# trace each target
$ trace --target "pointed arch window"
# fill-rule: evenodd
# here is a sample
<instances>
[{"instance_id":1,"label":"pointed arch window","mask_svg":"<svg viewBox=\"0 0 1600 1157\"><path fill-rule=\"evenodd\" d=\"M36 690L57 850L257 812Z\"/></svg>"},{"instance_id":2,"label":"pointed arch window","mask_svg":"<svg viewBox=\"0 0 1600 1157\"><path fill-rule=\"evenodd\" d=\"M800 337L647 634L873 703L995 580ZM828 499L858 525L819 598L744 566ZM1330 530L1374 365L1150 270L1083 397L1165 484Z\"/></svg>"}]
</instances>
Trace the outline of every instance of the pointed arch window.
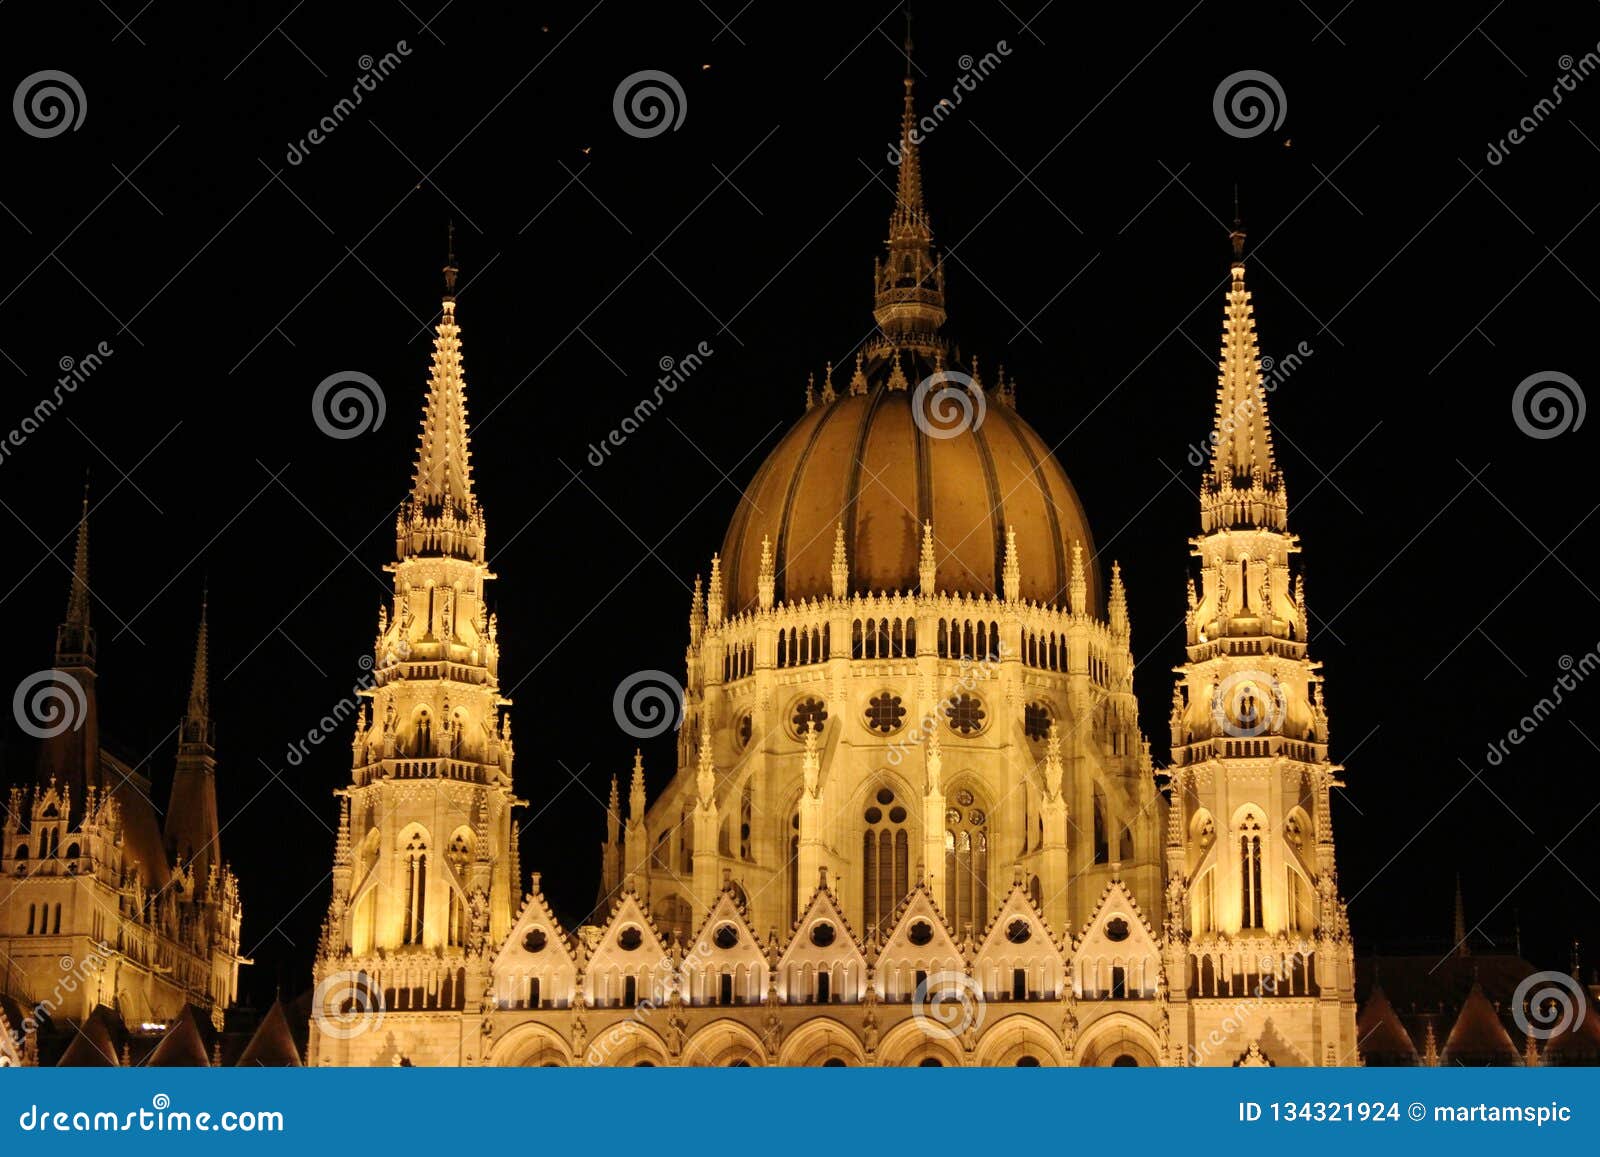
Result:
<instances>
[{"instance_id":1,"label":"pointed arch window","mask_svg":"<svg viewBox=\"0 0 1600 1157\"><path fill-rule=\"evenodd\" d=\"M1093 789L1093 861L1096 865L1109 863L1110 859L1108 804L1103 790L1097 783Z\"/></svg>"},{"instance_id":2,"label":"pointed arch window","mask_svg":"<svg viewBox=\"0 0 1600 1157\"><path fill-rule=\"evenodd\" d=\"M1261 929L1264 925L1262 886L1262 844L1260 823L1254 815L1247 815L1241 824L1240 847L1241 895L1241 927L1247 929Z\"/></svg>"},{"instance_id":3,"label":"pointed arch window","mask_svg":"<svg viewBox=\"0 0 1600 1157\"><path fill-rule=\"evenodd\" d=\"M972 791L964 789L956 792L946 813L945 849L946 853L945 873L946 913L954 928L963 929L968 923L980 928L987 918L988 906L987 876L989 853L989 838L986 809Z\"/></svg>"},{"instance_id":4,"label":"pointed arch window","mask_svg":"<svg viewBox=\"0 0 1600 1157\"><path fill-rule=\"evenodd\" d=\"M466 941L466 908L461 892L455 887L451 887L449 900L448 945L461 947ZM452 839L447 854L447 858L458 885L464 886L470 855L469 843L465 834L458 832Z\"/></svg>"},{"instance_id":5,"label":"pointed arch window","mask_svg":"<svg viewBox=\"0 0 1600 1157\"><path fill-rule=\"evenodd\" d=\"M427 846L420 832L411 836L404 851L402 861L405 892L404 923L402 942L406 945L421 945L423 940L426 900Z\"/></svg>"},{"instance_id":6,"label":"pointed arch window","mask_svg":"<svg viewBox=\"0 0 1600 1157\"><path fill-rule=\"evenodd\" d=\"M879 790L864 812L863 855L863 927L887 931L895 909L910 890L908 812L888 786Z\"/></svg>"},{"instance_id":7,"label":"pointed arch window","mask_svg":"<svg viewBox=\"0 0 1600 1157\"><path fill-rule=\"evenodd\" d=\"M418 715L415 727L415 755L419 758L428 758L432 752L432 736L431 715L424 709Z\"/></svg>"}]
</instances>

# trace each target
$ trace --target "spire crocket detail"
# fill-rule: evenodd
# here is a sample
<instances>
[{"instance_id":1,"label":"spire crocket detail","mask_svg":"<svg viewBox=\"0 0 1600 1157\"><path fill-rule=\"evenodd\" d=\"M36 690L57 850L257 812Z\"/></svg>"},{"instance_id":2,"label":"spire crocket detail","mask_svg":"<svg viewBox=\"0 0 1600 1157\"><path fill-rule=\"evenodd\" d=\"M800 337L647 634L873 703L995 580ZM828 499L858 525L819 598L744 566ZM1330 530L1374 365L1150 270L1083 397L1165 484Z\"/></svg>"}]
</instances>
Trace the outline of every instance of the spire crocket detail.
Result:
<instances>
[{"instance_id":1,"label":"spire crocket detail","mask_svg":"<svg viewBox=\"0 0 1600 1157\"><path fill-rule=\"evenodd\" d=\"M913 80L910 74L910 43L908 34L906 52L908 65L898 155L898 179L896 205L891 214L886 256L874 263L875 298L874 317L887 340L897 346L931 353L944 347L937 335L946 319L943 265L936 259L929 217L924 204Z\"/></svg>"},{"instance_id":2,"label":"spire crocket detail","mask_svg":"<svg viewBox=\"0 0 1600 1157\"><path fill-rule=\"evenodd\" d=\"M1202 526L1206 531L1232 526L1256 526L1284 531L1287 526L1287 499L1283 481L1275 462L1251 296L1245 285L1244 228L1237 220L1230 235L1233 255L1224 319L1210 469L1202 485Z\"/></svg>"},{"instance_id":3,"label":"spire crocket detail","mask_svg":"<svg viewBox=\"0 0 1600 1157\"><path fill-rule=\"evenodd\" d=\"M456 269L452 239L451 253L444 268L446 290L436 331L427 398L424 406L410 501L397 520L397 557L435 554L477 561L484 559L484 520L473 490L461 339L455 316Z\"/></svg>"}]
</instances>

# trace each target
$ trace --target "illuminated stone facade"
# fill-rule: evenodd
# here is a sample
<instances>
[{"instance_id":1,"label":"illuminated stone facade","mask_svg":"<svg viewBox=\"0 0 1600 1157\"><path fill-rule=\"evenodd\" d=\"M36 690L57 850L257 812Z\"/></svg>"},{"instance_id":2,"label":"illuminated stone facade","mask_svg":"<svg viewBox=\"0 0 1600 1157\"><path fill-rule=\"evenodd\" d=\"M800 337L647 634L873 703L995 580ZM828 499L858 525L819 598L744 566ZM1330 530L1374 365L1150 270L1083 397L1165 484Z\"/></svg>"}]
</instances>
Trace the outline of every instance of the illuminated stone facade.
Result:
<instances>
[{"instance_id":1,"label":"illuminated stone facade","mask_svg":"<svg viewBox=\"0 0 1600 1157\"><path fill-rule=\"evenodd\" d=\"M1128 603L1116 565L1103 583L1085 515L1062 466L1017 412L1015 385L960 356L945 335L944 281L925 207L908 80L897 203L874 282L877 333L850 369L807 386L805 412L754 478L691 605L675 777L652 802L638 756L625 791L613 780L595 923L567 930L519 868L508 702L499 694L497 624L485 607L484 520L471 484L460 340L450 295L438 331L411 500L398 521L394 603L378 620L372 698L354 737L353 779L342 795L331 907L317 965L311 1064L1289 1065L1357 1063L1351 945L1335 875L1327 725L1281 478L1274 460L1242 255L1227 296L1213 459L1201 489L1200 588L1191 579L1185 662L1174 687L1170 769L1157 769L1137 723Z\"/></svg>"},{"instance_id":2,"label":"illuminated stone facade","mask_svg":"<svg viewBox=\"0 0 1600 1157\"><path fill-rule=\"evenodd\" d=\"M78 528L74 571L65 621L59 626L53 665L26 679L13 702L19 720L40 740L35 783L11 786L0 838L0 1004L9 1004L7 1050L17 1062L35 1063L38 1031L72 1032L103 1005L133 1032L159 1033L193 1007L220 1029L224 1011L237 996L241 907L237 881L222 856L215 790L216 765L209 699L206 619L202 611L187 709L179 726L174 780L164 821L153 804L148 777L100 745L96 643L88 581L88 498Z\"/></svg>"}]
</instances>

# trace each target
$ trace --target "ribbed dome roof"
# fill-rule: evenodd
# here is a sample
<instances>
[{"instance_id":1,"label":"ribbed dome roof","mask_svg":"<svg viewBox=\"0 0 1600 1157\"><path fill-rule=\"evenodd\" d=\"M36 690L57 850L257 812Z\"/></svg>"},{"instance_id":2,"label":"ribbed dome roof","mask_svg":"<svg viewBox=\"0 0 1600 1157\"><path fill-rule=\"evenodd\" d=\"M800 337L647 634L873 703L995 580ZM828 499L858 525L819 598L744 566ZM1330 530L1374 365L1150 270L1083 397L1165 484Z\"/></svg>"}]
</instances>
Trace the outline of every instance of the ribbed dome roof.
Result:
<instances>
[{"instance_id":1,"label":"ribbed dome roof","mask_svg":"<svg viewBox=\"0 0 1600 1157\"><path fill-rule=\"evenodd\" d=\"M925 353L881 348L863 370L866 385L816 402L779 443L747 488L723 542L722 561L728 610L736 614L756 606L763 538L772 544L779 602L831 595L831 573L836 527L843 524L851 591L917 591L922 524L932 520L938 591L1000 595L1007 527L1015 528L1023 598L1049 603L1066 603L1073 542L1083 544L1091 613L1099 614L1100 590L1087 518L1067 475L1039 435L994 390L983 398L981 422L950 437L931 436L914 419L914 404L925 411L929 398L916 395L916 384L935 370Z\"/></svg>"}]
</instances>

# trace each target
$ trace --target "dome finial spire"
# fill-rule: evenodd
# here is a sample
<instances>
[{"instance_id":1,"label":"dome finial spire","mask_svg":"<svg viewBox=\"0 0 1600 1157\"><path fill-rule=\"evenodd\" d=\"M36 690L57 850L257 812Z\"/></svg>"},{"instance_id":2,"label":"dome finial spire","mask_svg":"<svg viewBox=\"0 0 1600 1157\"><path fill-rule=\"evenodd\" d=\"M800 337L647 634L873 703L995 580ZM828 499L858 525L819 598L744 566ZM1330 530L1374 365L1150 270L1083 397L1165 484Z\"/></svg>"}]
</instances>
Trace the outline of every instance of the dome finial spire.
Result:
<instances>
[{"instance_id":1,"label":"dome finial spire","mask_svg":"<svg viewBox=\"0 0 1600 1157\"><path fill-rule=\"evenodd\" d=\"M443 270L445 285L445 296L447 301L453 302L459 270L456 264L454 245L454 225L452 219L447 226L447 260Z\"/></svg>"},{"instance_id":2,"label":"dome finial spire","mask_svg":"<svg viewBox=\"0 0 1600 1157\"><path fill-rule=\"evenodd\" d=\"M896 345L931 350L943 347L936 333L945 321L943 267L934 254L931 226L924 202L920 168L920 134L915 110L912 48L909 10L905 45L906 69L900 141L889 157L898 167L896 205L891 214L886 256L875 263L875 295L874 316L885 336Z\"/></svg>"}]
</instances>

